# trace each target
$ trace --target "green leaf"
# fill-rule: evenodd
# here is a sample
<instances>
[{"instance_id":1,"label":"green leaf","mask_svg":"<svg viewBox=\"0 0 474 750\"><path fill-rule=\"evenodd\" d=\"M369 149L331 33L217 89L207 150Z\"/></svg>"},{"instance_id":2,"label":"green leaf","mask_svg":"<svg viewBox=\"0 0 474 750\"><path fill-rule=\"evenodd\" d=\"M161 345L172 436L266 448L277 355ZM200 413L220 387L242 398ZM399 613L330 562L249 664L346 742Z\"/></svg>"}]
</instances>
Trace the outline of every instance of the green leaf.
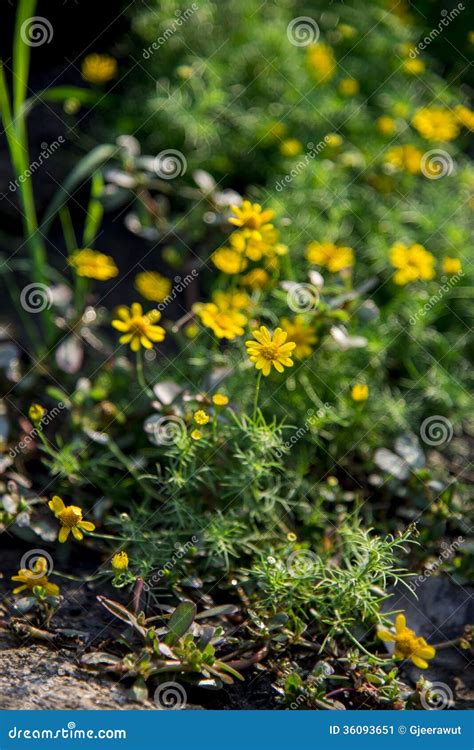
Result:
<instances>
[{"instance_id":1,"label":"green leaf","mask_svg":"<svg viewBox=\"0 0 474 750\"><path fill-rule=\"evenodd\" d=\"M177 643L180 638L189 630L194 620L196 613L196 605L191 602L182 602L176 609L169 620L168 627L169 632L165 638L165 642L169 645L172 646Z\"/></svg>"},{"instance_id":2,"label":"green leaf","mask_svg":"<svg viewBox=\"0 0 474 750\"><path fill-rule=\"evenodd\" d=\"M45 235L48 231L51 223L58 212L67 202L73 192L87 179L97 171L100 167L117 153L119 147L109 144L103 144L96 147L80 160L65 180L63 184L54 195L45 213L39 230Z\"/></svg>"},{"instance_id":3,"label":"green leaf","mask_svg":"<svg viewBox=\"0 0 474 750\"><path fill-rule=\"evenodd\" d=\"M195 618L196 620L205 619L212 617L219 616L231 615L235 614L239 611L239 607L235 605L230 604L226 605L221 605L201 612L197 614Z\"/></svg>"},{"instance_id":4,"label":"green leaf","mask_svg":"<svg viewBox=\"0 0 474 750\"><path fill-rule=\"evenodd\" d=\"M103 216L104 210L100 197L103 191L104 183L102 175L99 171L92 176L91 193L87 213L83 236L83 247L88 247L92 246L99 231Z\"/></svg>"},{"instance_id":5,"label":"green leaf","mask_svg":"<svg viewBox=\"0 0 474 750\"><path fill-rule=\"evenodd\" d=\"M101 595L100 594L97 598L100 603L111 613L115 616L135 629L144 639L146 638L147 630L139 624L135 615L124 607L123 605L113 600L111 600Z\"/></svg>"},{"instance_id":6,"label":"green leaf","mask_svg":"<svg viewBox=\"0 0 474 750\"><path fill-rule=\"evenodd\" d=\"M97 104L101 95L99 92L74 86L59 86L41 91L26 100L23 105L22 112L25 116L29 114L35 105L43 101L60 102L70 99L77 99L81 104L92 105Z\"/></svg>"}]
</instances>

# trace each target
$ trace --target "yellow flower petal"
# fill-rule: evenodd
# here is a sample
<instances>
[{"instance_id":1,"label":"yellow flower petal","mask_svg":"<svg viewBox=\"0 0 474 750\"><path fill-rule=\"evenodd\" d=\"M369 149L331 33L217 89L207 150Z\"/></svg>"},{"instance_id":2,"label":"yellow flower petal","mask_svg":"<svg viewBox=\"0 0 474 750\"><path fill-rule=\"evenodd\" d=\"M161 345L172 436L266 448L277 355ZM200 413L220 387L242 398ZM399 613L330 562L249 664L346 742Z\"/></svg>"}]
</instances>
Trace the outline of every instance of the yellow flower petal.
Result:
<instances>
[{"instance_id":1,"label":"yellow flower petal","mask_svg":"<svg viewBox=\"0 0 474 750\"><path fill-rule=\"evenodd\" d=\"M72 533L76 540L80 541L83 539L83 535L82 531L77 527L79 526L75 526L71 528L72 532Z\"/></svg>"},{"instance_id":2,"label":"yellow flower petal","mask_svg":"<svg viewBox=\"0 0 474 750\"><path fill-rule=\"evenodd\" d=\"M66 542L69 536L71 529L67 527L63 526L59 529L58 540L61 544L62 543Z\"/></svg>"}]
</instances>

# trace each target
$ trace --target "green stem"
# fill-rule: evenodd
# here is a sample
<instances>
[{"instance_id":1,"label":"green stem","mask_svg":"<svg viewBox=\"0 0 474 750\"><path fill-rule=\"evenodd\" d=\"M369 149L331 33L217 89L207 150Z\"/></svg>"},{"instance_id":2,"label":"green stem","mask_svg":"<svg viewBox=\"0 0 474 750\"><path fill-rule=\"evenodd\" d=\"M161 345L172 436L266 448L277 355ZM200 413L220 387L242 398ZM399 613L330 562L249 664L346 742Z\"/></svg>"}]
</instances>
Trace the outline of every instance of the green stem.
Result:
<instances>
[{"instance_id":1,"label":"green stem","mask_svg":"<svg viewBox=\"0 0 474 750\"><path fill-rule=\"evenodd\" d=\"M136 365L137 379L140 386L143 391L149 396L154 396L151 390L147 384L145 379L143 367L143 362L141 349L138 349L136 353Z\"/></svg>"},{"instance_id":2,"label":"green stem","mask_svg":"<svg viewBox=\"0 0 474 750\"><path fill-rule=\"evenodd\" d=\"M74 299L76 315L80 318L82 316L84 309L88 291L89 291L89 283L88 279L80 276L76 272L75 277L75 286Z\"/></svg>"},{"instance_id":3,"label":"green stem","mask_svg":"<svg viewBox=\"0 0 474 750\"><path fill-rule=\"evenodd\" d=\"M257 379L255 393L254 405L253 412L253 420L255 421L257 416L258 404L260 388L262 376L262 371L260 370L258 374Z\"/></svg>"},{"instance_id":4,"label":"green stem","mask_svg":"<svg viewBox=\"0 0 474 750\"><path fill-rule=\"evenodd\" d=\"M350 632L343 624L342 627L346 635L353 644L365 654L377 663L384 664L390 663L394 660L390 659L381 659L368 651Z\"/></svg>"}]
</instances>

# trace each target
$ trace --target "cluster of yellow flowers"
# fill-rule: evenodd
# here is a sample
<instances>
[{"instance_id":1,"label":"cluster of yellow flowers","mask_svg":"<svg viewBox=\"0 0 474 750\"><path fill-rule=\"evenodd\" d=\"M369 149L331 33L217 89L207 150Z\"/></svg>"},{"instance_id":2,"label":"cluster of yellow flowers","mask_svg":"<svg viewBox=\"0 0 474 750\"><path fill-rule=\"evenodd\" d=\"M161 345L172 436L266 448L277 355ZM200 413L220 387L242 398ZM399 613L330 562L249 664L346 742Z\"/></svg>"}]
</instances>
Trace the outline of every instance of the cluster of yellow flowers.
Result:
<instances>
[{"instance_id":1,"label":"cluster of yellow flowers","mask_svg":"<svg viewBox=\"0 0 474 750\"><path fill-rule=\"evenodd\" d=\"M354 254L353 249L347 246L339 246L330 242L320 242L312 241L307 245L306 252L306 257L309 262L323 267L333 273L337 273L354 265Z\"/></svg>"},{"instance_id":2,"label":"cluster of yellow flowers","mask_svg":"<svg viewBox=\"0 0 474 750\"><path fill-rule=\"evenodd\" d=\"M60 590L59 586L50 582L48 575L48 561L46 557L40 556L34 562L31 569L21 568L11 580L22 584L14 589L12 593L16 595L22 594L33 597L37 588L41 588L47 596L60 597ZM83 539L83 531L92 532L95 528L94 523L83 520L83 511L79 506L71 505L67 507L59 496L54 496L48 505L60 523L60 528L57 540L61 543L66 542L71 532L75 539L79 541ZM113 572L117 576L128 568L130 559L125 551L121 551L113 555L111 562Z\"/></svg>"},{"instance_id":3,"label":"cluster of yellow flowers","mask_svg":"<svg viewBox=\"0 0 474 750\"><path fill-rule=\"evenodd\" d=\"M422 151L416 147L408 144L408 145L395 146L388 150L383 161L395 171L403 171L413 175L421 173L421 163L423 155Z\"/></svg>"},{"instance_id":4,"label":"cluster of yellow flowers","mask_svg":"<svg viewBox=\"0 0 474 750\"><path fill-rule=\"evenodd\" d=\"M244 200L241 206L232 206L232 215L228 222L239 229L231 234L227 245L223 246L214 252L211 257L213 263L222 272L230 275L239 274L246 270L250 261L258 263L265 260L267 268L272 269L276 268L278 256L288 253L288 248L279 242L279 231L270 223L275 213L271 210L263 210L260 204ZM261 271L266 269L255 269Z\"/></svg>"},{"instance_id":5,"label":"cluster of yellow flowers","mask_svg":"<svg viewBox=\"0 0 474 750\"><path fill-rule=\"evenodd\" d=\"M286 332L288 339L296 344L293 354L294 357L301 360L311 356L313 350L312 346L318 341L314 327L307 323L304 314L295 315L294 321L284 318L281 321L281 327Z\"/></svg>"},{"instance_id":6,"label":"cluster of yellow flowers","mask_svg":"<svg viewBox=\"0 0 474 750\"><path fill-rule=\"evenodd\" d=\"M435 265L436 261L433 255L421 245L416 243L409 246L402 243L395 243L390 250L390 260L394 268L398 269L394 276L395 283L402 285L419 280L431 280L435 274ZM447 274L452 275L459 274L462 270L462 264L459 258L449 256L445 256L442 260L442 271Z\"/></svg>"},{"instance_id":7,"label":"cluster of yellow flowers","mask_svg":"<svg viewBox=\"0 0 474 750\"><path fill-rule=\"evenodd\" d=\"M216 423L218 408L226 406L229 402L229 397L222 393L218 392L212 396L212 402L216 408L217 407L214 418L214 426ZM200 426L204 426L208 424L210 420L209 414L203 409L199 409L194 414L193 418L195 423ZM191 438L196 441L202 439L202 432L198 429L194 429L191 433Z\"/></svg>"},{"instance_id":8,"label":"cluster of yellow flowers","mask_svg":"<svg viewBox=\"0 0 474 750\"><path fill-rule=\"evenodd\" d=\"M393 245L390 251L390 261L395 268L398 269L394 276L395 283L399 285L405 285L408 283L419 280L431 280L435 274L434 268L435 262L434 256L420 244L416 243L409 246L399 242Z\"/></svg>"},{"instance_id":9,"label":"cluster of yellow flowers","mask_svg":"<svg viewBox=\"0 0 474 750\"><path fill-rule=\"evenodd\" d=\"M413 119L412 124L422 136L429 140L438 141L450 141L457 137L459 130L463 127L470 131L474 131L474 112L464 105L456 105L453 110L441 107L428 107L417 111Z\"/></svg>"},{"instance_id":10,"label":"cluster of yellow flowers","mask_svg":"<svg viewBox=\"0 0 474 750\"><path fill-rule=\"evenodd\" d=\"M246 292L241 291L229 292L218 291L213 294L213 301L208 303L196 303L192 309L199 317L203 325L211 329L217 338L232 340L244 334L244 329L247 323L247 318L242 312L243 309L248 309L251 303L250 299Z\"/></svg>"},{"instance_id":11,"label":"cluster of yellow flowers","mask_svg":"<svg viewBox=\"0 0 474 750\"><path fill-rule=\"evenodd\" d=\"M419 109L415 114L412 120L412 125L420 134L423 138L433 141L449 141L453 140L458 136L460 128L459 123L455 114L445 107L432 106Z\"/></svg>"}]
</instances>

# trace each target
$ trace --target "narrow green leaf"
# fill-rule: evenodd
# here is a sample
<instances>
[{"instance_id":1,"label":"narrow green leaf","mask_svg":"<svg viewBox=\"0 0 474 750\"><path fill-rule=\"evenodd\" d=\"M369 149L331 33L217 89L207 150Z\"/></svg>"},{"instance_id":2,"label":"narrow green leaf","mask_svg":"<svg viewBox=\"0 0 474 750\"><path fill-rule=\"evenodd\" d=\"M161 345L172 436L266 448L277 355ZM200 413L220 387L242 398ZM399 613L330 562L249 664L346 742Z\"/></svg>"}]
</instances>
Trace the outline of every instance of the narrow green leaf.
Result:
<instances>
[{"instance_id":1,"label":"narrow green leaf","mask_svg":"<svg viewBox=\"0 0 474 750\"><path fill-rule=\"evenodd\" d=\"M76 189L117 152L118 148L110 144L104 144L96 147L80 160L65 180L63 184L54 195L44 215L40 228L44 235L47 233L54 218L62 206L66 204L68 199L74 191Z\"/></svg>"}]
</instances>

